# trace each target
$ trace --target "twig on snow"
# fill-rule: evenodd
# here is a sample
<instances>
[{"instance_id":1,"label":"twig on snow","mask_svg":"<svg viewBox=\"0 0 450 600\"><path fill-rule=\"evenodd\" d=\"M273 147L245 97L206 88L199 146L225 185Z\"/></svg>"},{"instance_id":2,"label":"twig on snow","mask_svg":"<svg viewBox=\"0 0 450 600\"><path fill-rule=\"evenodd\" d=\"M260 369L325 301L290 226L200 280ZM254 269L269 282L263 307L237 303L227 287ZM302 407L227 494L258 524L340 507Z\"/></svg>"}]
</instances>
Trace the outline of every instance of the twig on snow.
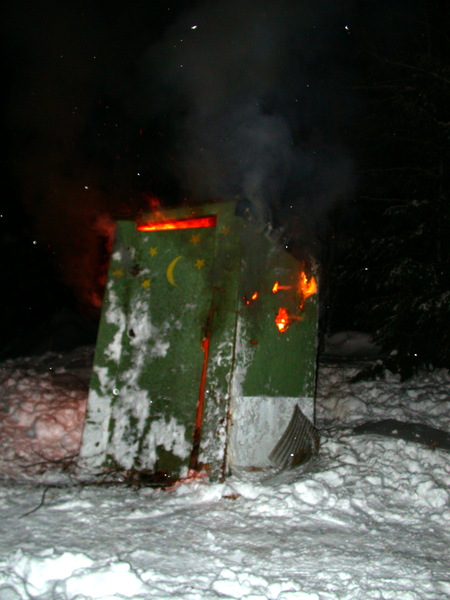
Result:
<instances>
[{"instance_id":1,"label":"twig on snow","mask_svg":"<svg viewBox=\"0 0 450 600\"><path fill-rule=\"evenodd\" d=\"M35 512L43 506L45 502L45 498L48 491L52 486L47 486L44 490L41 499L40 503L34 508L31 510L19 516L19 518L22 518L28 516L33 513Z\"/></svg>"}]
</instances>

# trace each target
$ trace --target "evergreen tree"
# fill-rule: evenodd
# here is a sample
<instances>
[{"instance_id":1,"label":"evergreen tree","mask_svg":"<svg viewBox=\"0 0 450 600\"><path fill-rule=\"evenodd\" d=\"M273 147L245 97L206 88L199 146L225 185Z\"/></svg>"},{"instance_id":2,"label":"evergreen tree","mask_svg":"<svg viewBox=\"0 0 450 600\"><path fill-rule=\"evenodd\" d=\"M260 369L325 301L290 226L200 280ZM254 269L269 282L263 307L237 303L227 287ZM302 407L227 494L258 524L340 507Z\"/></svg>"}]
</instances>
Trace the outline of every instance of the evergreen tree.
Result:
<instances>
[{"instance_id":1,"label":"evergreen tree","mask_svg":"<svg viewBox=\"0 0 450 600\"><path fill-rule=\"evenodd\" d=\"M360 217L357 227L348 240L334 276L339 288L337 313L342 315L354 305L353 326L370 331L386 353L388 365L401 373L403 379L411 376L419 366L450 367L450 79L449 48L446 36L439 37L430 48L394 58L372 55L366 74L364 101L366 120L364 131L364 146L360 149L361 169L359 194L356 200Z\"/></svg>"}]
</instances>

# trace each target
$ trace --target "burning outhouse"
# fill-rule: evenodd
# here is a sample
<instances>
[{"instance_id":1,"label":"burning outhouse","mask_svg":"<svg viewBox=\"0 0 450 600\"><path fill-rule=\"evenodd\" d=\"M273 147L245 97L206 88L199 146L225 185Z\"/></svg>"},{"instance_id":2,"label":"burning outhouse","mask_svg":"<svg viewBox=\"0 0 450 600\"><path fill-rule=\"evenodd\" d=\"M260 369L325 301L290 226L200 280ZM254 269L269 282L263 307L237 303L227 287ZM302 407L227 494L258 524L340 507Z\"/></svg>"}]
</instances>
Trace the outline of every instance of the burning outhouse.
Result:
<instances>
[{"instance_id":1,"label":"burning outhouse","mask_svg":"<svg viewBox=\"0 0 450 600\"><path fill-rule=\"evenodd\" d=\"M301 262L248 220L237 215L235 203L217 203L173 210L162 216L153 214L143 222L119 221L112 253L96 349L81 450L81 463L85 468L114 467L181 476L190 468L204 468L214 479L239 467L265 467L271 465L270 454L297 412L313 421L318 302L314 274L304 272Z\"/></svg>"}]
</instances>

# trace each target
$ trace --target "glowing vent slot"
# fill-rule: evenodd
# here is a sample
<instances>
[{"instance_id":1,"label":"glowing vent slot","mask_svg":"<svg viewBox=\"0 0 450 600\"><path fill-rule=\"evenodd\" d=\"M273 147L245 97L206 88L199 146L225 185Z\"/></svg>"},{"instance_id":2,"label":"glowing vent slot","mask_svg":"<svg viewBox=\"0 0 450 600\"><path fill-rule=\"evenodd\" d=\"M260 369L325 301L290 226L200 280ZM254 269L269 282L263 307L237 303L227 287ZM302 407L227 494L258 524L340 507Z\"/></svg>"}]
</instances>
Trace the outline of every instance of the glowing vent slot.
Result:
<instances>
[{"instance_id":1,"label":"glowing vent slot","mask_svg":"<svg viewBox=\"0 0 450 600\"><path fill-rule=\"evenodd\" d=\"M196 228L215 227L216 225L217 218L215 215L209 216L194 218L180 219L138 224L136 228L140 231L159 231L166 230L187 229Z\"/></svg>"}]
</instances>

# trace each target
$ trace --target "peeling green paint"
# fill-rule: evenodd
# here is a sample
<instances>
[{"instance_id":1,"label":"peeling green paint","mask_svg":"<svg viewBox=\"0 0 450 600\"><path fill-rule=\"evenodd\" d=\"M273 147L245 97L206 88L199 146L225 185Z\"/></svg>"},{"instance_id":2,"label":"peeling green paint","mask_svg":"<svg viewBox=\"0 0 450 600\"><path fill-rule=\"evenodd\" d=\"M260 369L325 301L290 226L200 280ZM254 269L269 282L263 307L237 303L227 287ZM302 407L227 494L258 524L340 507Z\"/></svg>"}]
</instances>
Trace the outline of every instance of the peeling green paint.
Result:
<instances>
[{"instance_id":1,"label":"peeling green paint","mask_svg":"<svg viewBox=\"0 0 450 600\"><path fill-rule=\"evenodd\" d=\"M197 206L195 216L217 215L216 227L146 232L138 231L133 222L119 221L112 253L97 343L81 452L81 464L93 467L108 466L114 462L122 468L164 471L175 478L186 472L190 461L204 357L203 340L209 336L209 352L201 439L200 460L208 466L211 476L218 478L224 473L229 436L229 413L233 397L287 396L312 397L314 390L317 314L317 298L311 296L300 311L294 287L300 266L297 260L242 218L235 216L233 203ZM274 315L283 300L296 315L287 333L280 335L274 324ZM292 289L276 295L270 290L276 277ZM170 213L169 218L192 217L192 209L178 209ZM258 285L259 299L247 305L243 300Z\"/></svg>"}]
</instances>

